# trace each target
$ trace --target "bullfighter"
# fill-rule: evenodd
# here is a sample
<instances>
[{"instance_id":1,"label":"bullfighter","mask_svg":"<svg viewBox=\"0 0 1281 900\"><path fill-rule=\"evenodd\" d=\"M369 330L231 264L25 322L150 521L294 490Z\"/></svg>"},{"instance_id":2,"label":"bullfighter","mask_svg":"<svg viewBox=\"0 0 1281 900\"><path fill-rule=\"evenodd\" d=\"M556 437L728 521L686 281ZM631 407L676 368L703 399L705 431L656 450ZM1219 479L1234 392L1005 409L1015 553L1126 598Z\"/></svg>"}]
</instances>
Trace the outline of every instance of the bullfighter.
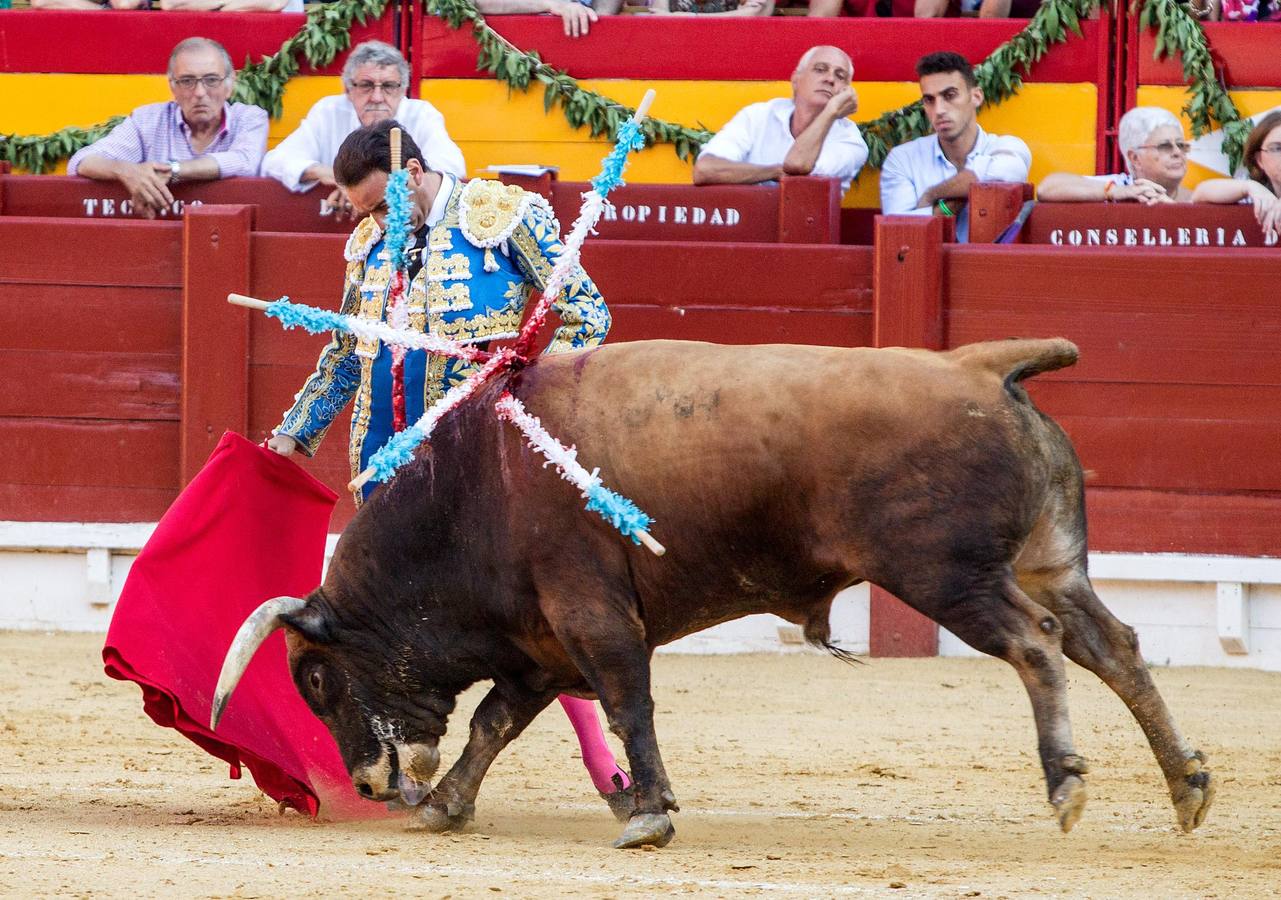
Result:
<instances>
[{"instance_id":1,"label":"bullfighter","mask_svg":"<svg viewBox=\"0 0 1281 900\"><path fill-rule=\"evenodd\" d=\"M341 313L377 320L386 320L393 273L384 235L389 210L385 196L391 170L390 132L401 127L401 149L409 179L412 235L406 249L409 282L406 296L409 328L456 340L484 338L518 331L530 295L544 287L562 247L557 220L543 197L496 181L474 180L465 184L454 175L430 170L413 138L393 119L353 131L344 141L334 162L334 175L361 219L345 246L347 264ZM336 332L267 445L282 456L313 455L336 416L355 397L348 454L354 478L394 433L391 350L378 342ZM606 745L593 703L564 695L561 701L574 726L592 781L617 815L625 819L632 806L629 780ZM591 279L580 267L553 306L562 321L546 352L552 354L602 343L610 327L610 312ZM403 382L405 419L413 423L449 389L475 372L476 364L415 349L405 353ZM371 482L354 493L358 506L377 485Z\"/></svg>"},{"instance_id":2,"label":"bullfighter","mask_svg":"<svg viewBox=\"0 0 1281 900\"><path fill-rule=\"evenodd\" d=\"M558 224L548 203L538 195L493 181L474 180L465 184L452 175L428 169L414 140L405 132L401 142L410 180L414 234L409 251L409 327L453 339L472 339L518 331L529 295L543 287L561 247ZM354 478L392 434L390 351L376 343L337 332L267 445L287 457L297 449L312 456L333 420L355 395L350 442L350 461ZM362 218L346 245L347 273L341 312L379 320L386 317L392 265L383 255L387 208L384 196L391 167L388 135L397 122L388 120L354 131L343 143L334 164L335 177ZM608 333L611 315L593 281L580 269L554 307L563 322L546 351L554 353L598 345ZM406 419L414 421L450 388L474 373L475 363L413 350L405 355ZM361 502L375 486L371 482L356 499Z\"/></svg>"}]
</instances>

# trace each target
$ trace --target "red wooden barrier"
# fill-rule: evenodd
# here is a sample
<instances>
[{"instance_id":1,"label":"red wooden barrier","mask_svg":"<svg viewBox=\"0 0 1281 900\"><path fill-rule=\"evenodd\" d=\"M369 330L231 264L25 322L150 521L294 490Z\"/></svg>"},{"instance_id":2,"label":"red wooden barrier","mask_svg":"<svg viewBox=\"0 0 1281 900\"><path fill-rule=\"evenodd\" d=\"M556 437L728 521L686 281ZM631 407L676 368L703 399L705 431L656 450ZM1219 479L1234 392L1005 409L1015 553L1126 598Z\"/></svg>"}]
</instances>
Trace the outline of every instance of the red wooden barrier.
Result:
<instances>
[{"instance_id":1,"label":"red wooden barrier","mask_svg":"<svg viewBox=\"0 0 1281 900\"><path fill-rule=\"evenodd\" d=\"M638 184L622 186L611 193L612 210L608 210L598 229L598 239L741 242L836 243L840 241L840 200L838 182L830 179L786 176L778 185L722 185L699 187L690 185ZM256 231L349 233L355 223L321 212L321 202L327 194L317 189L303 194L291 193L272 178L232 178L209 182L173 185L175 204L159 218L178 220L185 208L216 204L255 206ZM127 193L119 184L65 176L0 175L0 215L76 218L135 219ZM508 176L503 179L546 195L566 229L578 215L582 194L591 187L587 182L560 182L548 176L531 179Z\"/></svg>"},{"instance_id":2,"label":"red wooden barrier","mask_svg":"<svg viewBox=\"0 0 1281 900\"><path fill-rule=\"evenodd\" d=\"M1149 208L1136 203L1038 203L1025 224L1020 238L1024 243L1056 245L1075 248L1122 247L1167 249L1196 248L1236 249L1268 246L1249 205L1169 204Z\"/></svg>"},{"instance_id":3,"label":"red wooden barrier","mask_svg":"<svg viewBox=\"0 0 1281 900\"><path fill-rule=\"evenodd\" d=\"M877 216L875 221L874 274L874 346L901 346L940 349L944 346L942 276L942 246L953 238L954 219L935 216ZM939 626L882 588L872 584L870 595L870 653L874 656L897 657L936 656Z\"/></svg>"},{"instance_id":4,"label":"red wooden barrier","mask_svg":"<svg viewBox=\"0 0 1281 900\"><path fill-rule=\"evenodd\" d=\"M607 209L597 228L598 238L657 241L766 242L832 244L841 242L842 215L839 182L834 179L785 176L776 184L746 185L626 184L610 192L611 209ZM589 182L561 182L550 172L537 177L503 175L501 180L541 194L548 200L566 230L579 214L583 194L591 188Z\"/></svg>"},{"instance_id":5,"label":"red wooden barrier","mask_svg":"<svg viewBox=\"0 0 1281 900\"><path fill-rule=\"evenodd\" d=\"M874 287L876 299L874 314L874 340L877 347L900 346L939 349L943 347L943 300L941 290L942 242L952 239L953 219L935 216L878 216L876 220Z\"/></svg>"},{"instance_id":6,"label":"red wooden barrier","mask_svg":"<svg viewBox=\"0 0 1281 900\"><path fill-rule=\"evenodd\" d=\"M1062 421L1094 476L1089 492L1092 549L1268 555L1281 545L1281 423L1281 309L1275 302L1277 250L954 245L946 232L950 220L883 218L875 248L809 244L592 241L583 256L615 313L613 340L676 336L732 342L776 341L951 346L979 339L1062 334L1081 345L1080 365L1033 381L1029 388L1045 410ZM257 441L274 425L313 365L324 338L283 332L277 324L222 303L228 289L334 307L341 286L343 236L254 232L249 210L205 206L180 223L0 217L0 362L38 376L15 382L0 407L0 518L26 520L156 520L222 428L242 428ZM874 650L879 653L929 652L934 633L874 593ZM310 467L337 488L347 479L343 422ZM1208 208L1230 220L1248 210Z\"/></svg>"},{"instance_id":7,"label":"red wooden barrier","mask_svg":"<svg viewBox=\"0 0 1281 900\"><path fill-rule=\"evenodd\" d=\"M318 188L302 194L290 192L272 178L230 178L213 181L180 183L171 187L175 202L174 207L163 212L159 218L178 221L185 208L216 204L256 206L255 225L258 230L270 231L350 233L355 223L322 213L321 202L328 194ZM128 193L117 183L64 176L0 175L0 216L27 216L102 219L135 219Z\"/></svg>"},{"instance_id":8,"label":"red wooden barrier","mask_svg":"<svg viewBox=\"0 0 1281 900\"><path fill-rule=\"evenodd\" d=\"M251 207L219 206L189 210L183 221L183 244L182 396L179 456L181 485L187 484L201 468L227 429L245 434L248 427L248 324L245 310L226 303L228 292L246 293L250 286L250 235L253 225L253 211Z\"/></svg>"},{"instance_id":9,"label":"red wooden barrier","mask_svg":"<svg viewBox=\"0 0 1281 900\"><path fill-rule=\"evenodd\" d=\"M113 223L0 218L0 361L12 375L0 404L0 518L16 520L155 521L172 501L178 478L178 361L182 251L180 224L135 222L125 229Z\"/></svg>"},{"instance_id":10,"label":"red wooden barrier","mask_svg":"<svg viewBox=\"0 0 1281 900\"><path fill-rule=\"evenodd\" d=\"M997 240L1016 219L1026 201L1032 199L1034 192L1032 185L995 182L980 182L971 186L968 204L969 216L969 227L968 242L975 244L990 244Z\"/></svg>"},{"instance_id":11,"label":"red wooden barrier","mask_svg":"<svg viewBox=\"0 0 1281 900\"><path fill-rule=\"evenodd\" d=\"M238 67L249 57L255 60L276 53L284 41L293 36L305 22L305 14L220 12L216 15L200 12L112 11L110 15L101 15L95 10L0 10L0 72L146 74L164 73L172 49L179 41L197 34L221 42ZM392 17L386 14L382 19L364 24L354 23L351 34L351 45L373 38L395 43ZM340 72L345 53L322 71L327 75ZM303 74L314 72L303 62Z\"/></svg>"},{"instance_id":12,"label":"red wooden barrier","mask_svg":"<svg viewBox=\"0 0 1281 900\"><path fill-rule=\"evenodd\" d=\"M1281 425L1274 414L1281 397L1281 311L1276 302L1276 250L1078 249L1067 247L975 247L945 247L948 345L1015 335L1063 335L1078 343L1082 356L1076 367L1036 379L1029 387L1039 404L1067 430L1092 477L1088 498L1091 517L1090 547L1099 550L1274 555L1281 542ZM1263 520L1242 518L1246 511L1264 515Z\"/></svg>"}]
</instances>

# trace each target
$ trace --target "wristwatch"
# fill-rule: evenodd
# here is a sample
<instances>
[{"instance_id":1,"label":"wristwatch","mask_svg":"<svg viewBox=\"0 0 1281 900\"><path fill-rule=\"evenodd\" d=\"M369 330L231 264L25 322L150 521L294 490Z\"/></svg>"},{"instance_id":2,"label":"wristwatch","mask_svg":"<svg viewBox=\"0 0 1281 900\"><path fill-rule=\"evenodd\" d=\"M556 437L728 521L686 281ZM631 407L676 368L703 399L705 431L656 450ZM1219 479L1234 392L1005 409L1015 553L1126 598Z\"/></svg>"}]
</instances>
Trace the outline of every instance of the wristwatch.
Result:
<instances>
[{"instance_id":1,"label":"wristwatch","mask_svg":"<svg viewBox=\"0 0 1281 900\"><path fill-rule=\"evenodd\" d=\"M169 183L177 183L180 179L180 162L176 160L169 160L169 166L170 174L169 179Z\"/></svg>"}]
</instances>

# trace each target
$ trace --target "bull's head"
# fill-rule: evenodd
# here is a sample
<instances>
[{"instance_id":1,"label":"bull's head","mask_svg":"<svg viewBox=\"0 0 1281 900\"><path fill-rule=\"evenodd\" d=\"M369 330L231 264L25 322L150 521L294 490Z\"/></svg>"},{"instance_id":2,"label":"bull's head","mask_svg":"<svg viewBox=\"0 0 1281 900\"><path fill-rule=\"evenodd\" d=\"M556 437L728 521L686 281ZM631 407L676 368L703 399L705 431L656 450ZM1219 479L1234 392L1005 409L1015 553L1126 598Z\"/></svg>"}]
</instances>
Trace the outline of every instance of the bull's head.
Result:
<instances>
[{"instance_id":1,"label":"bull's head","mask_svg":"<svg viewBox=\"0 0 1281 900\"><path fill-rule=\"evenodd\" d=\"M413 806L423 800L439 764L438 740L445 732L446 720L454 705L454 698L412 683L412 663L405 649L370 645L346 631L343 639L320 590L307 599L280 596L263 604L241 626L227 654L216 688L211 714L211 729L216 729L227 702L257 649L276 629L285 628L290 670L296 687L315 715L323 721L336 741L357 793L371 800L384 801L398 798Z\"/></svg>"}]
</instances>

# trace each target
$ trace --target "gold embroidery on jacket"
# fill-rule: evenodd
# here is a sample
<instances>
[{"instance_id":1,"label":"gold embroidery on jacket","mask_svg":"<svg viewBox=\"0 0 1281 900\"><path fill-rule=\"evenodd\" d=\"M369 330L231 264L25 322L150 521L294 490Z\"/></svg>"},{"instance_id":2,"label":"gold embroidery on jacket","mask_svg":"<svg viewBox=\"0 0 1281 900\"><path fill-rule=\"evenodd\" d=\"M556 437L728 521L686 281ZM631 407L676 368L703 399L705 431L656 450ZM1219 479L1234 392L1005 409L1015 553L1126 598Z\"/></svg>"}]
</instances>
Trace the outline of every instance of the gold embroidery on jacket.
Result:
<instances>
[{"instance_id":1,"label":"gold embroidery on jacket","mask_svg":"<svg viewBox=\"0 0 1281 900\"><path fill-rule=\"evenodd\" d=\"M514 225L513 221L523 214L529 202L525 198L526 193L522 188L497 181L476 179L468 183L463 196L464 213L461 225L466 238L478 247L493 248L506 239Z\"/></svg>"},{"instance_id":2,"label":"gold embroidery on jacket","mask_svg":"<svg viewBox=\"0 0 1281 900\"><path fill-rule=\"evenodd\" d=\"M357 391L351 422L349 445L349 464L352 480L361 472L361 454L368 431L372 405L372 378L373 356L362 356L360 384ZM353 493L358 508L362 500L362 490L357 489Z\"/></svg>"},{"instance_id":3,"label":"gold embroidery on jacket","mask_svg":"<svg viewBox=\"0 0 1281 900\"><path fill-rule=\"evenodd\" d=\"M445 389L444 379L447 366L451 358L440 354L429 354L425 369L424 392L424 411L428 410L444 395Z\"/></svg>"},{"instance_id":4,"label":"gold embroidery on jacket","mask_svg":"<svg viewBox=\"0 0 1281 900\"><path fill-rule=\"evenodd\" d=\"M427 297L430 311L433 315L470 310L473 306L468 285L460 283L454 283L447 286L439 283L430 283L427 289Z\"/></svg>"},{"instance_id":5,"label":"gold embroidery on jacket","mask_svg":"<svg viewBox=\"0 0 1281 900\"><path fill-rule=\"evenodd\" d=\"M391 269L390 263L383 263L375 266L366 266L362 287L362 291L371 291L384 290L390 285Z\"/></svg>"},{"instance_id":6,"label":"gold embroidery on jacket","mask_svg":"<svg viewBox=\"0 0 1281 900\"><path fill-rule=\"evenodd\" d=\"M483 338L502 332L518 331L523 317L523 309L506 307L502 309L477 317L436 323L433 319L433 331L443 337L455 340L470 338Z\"/></svg>"},{"instance_id":7,"label":"gold embroidery on jacket","mask_svg":"<svg viewBox=\"0 0 1281 900\"><path fill-rule=\"evenodd\" d=\"M446 256L440 253L431 253L425 266L427 281L432 282L467 280L472 277L470 266L470 258L461 253Z\"/></svg>"},{"instance_id":8,"label":"gold embroidery on jacket","mask_svg":"<svg viewBox=\"0 0 1281 900\"><path fill-rule=\"evenodd\" d=\"M553 268L553 264L544 253L537 240L527 227L518 227L512 235L511 240L520 254L529 262L536 278L540 289L546 284Z\"/></svg>"},{"instance_id":9,"label":"gold embroidery on jacket","mask_svg":"<svg viewBox=\"0 0 1281 900\"><path fill-rule=\"evenodd\" d=\"M411 284L406 302L406 308L408 315L409 327L416 331L426 331L426 324L427 294L424 288L424 283L420 272Z\"/></svg>"}]
</instances>

